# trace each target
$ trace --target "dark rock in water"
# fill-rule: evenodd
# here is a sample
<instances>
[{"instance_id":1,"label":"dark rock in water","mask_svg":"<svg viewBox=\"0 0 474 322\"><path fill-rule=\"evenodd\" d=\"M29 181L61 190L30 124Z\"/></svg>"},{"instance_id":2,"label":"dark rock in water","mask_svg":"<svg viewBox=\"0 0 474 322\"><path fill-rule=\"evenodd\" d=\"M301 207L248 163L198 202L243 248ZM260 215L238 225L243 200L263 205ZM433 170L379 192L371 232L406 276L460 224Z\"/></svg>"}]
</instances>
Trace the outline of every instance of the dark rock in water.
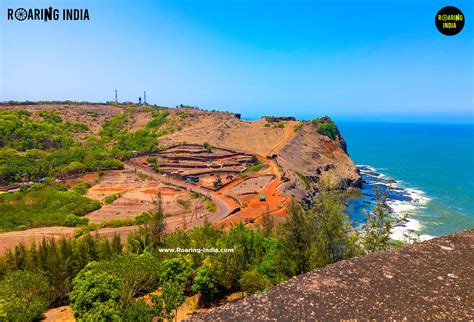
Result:
<instances>
[{"instance_id":1,"label":"dark rock in water","mask_svg":"<svg viewBox=\"0 0 474 322\"><path fill-rule=\"evenodd\" d=\"M396 183L397 183L397 181L393 179L388 179L387 182L391 184Z\"/></svg>"},{"instance_id":2,"label":"dark rock in water","mask_svg":"<svg viewBox=\"0 0 474 322\"><path fill-rule=\"evenodd\" d=\"M369 201L363 201L364 204L370 205L372 203Z\"/></svg>"}]
</instances>

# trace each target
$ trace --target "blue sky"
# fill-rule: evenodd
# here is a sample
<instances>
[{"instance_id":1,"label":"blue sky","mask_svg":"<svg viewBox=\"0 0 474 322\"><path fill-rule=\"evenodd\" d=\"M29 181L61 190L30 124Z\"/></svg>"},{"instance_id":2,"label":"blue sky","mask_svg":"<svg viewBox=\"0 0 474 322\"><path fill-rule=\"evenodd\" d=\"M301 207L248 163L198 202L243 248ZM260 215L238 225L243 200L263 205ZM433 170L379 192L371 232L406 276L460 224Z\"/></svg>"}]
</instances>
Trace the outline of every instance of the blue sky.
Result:
<instances>
[{"instance_id":1,"label":"blue sky","mask_svg":"<svg viewBox=\"0 0 474 322\"><path fill-rule=\"evenodd\" d=\"M113 101L114 89L118 89L120 101L137 101L146 89L148 102L168 106L182 103L213 109L241 112L244 117L254 118L263 115L292 115L307 119L326 114L342 120L473 122L474 64L473 10L472 0L440 1L436 0L360 1L320 0L306 1L195 0L135 1L42 1L2 1L0 25L1 57L1 87L0 100L64 100ZM92 20L83 22L6 21L6 8L40 8L51 6L58 8L88 8ZM466 26L458 36L448 37L439 34L434 25L434 17L439 8L453 3L466 14Z\"/></svg>"}]
</instances>

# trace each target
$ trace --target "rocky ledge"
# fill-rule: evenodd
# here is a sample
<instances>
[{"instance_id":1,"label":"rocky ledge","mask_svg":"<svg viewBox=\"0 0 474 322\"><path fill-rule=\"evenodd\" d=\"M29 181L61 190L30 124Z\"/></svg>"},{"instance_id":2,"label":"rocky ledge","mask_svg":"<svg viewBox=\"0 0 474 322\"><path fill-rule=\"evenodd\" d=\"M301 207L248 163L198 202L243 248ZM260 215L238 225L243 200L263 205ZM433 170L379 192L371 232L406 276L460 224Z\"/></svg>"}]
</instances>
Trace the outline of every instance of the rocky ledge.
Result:
<instances>
[{"instance_id":1,"label":"rocky ledge","mask_svg":"<svg viewBox=\"0 0 474 322\"><path fill-rule=\"evenodd\" d=\"M319 320L327 321L344 319L411 320L469 320L474 318L474 229L472 229L404 247L397 250L377 252L369 255L339 262L294 278L261 294L248 297L240 300L192 317L192 321L239 320L267 320L290 321Z\"/></svg>"}]
</instances>

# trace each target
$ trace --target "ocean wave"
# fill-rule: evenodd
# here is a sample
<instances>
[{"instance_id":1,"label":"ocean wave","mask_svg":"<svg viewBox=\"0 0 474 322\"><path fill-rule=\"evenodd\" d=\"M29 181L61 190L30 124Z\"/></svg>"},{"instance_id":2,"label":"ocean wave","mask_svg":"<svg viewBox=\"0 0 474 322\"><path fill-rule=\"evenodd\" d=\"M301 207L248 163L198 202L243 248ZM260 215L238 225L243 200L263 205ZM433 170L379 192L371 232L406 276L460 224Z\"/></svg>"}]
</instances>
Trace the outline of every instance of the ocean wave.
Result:
<instances>
[{"instance_id":1,"label":"ocean wave","mask_svg":"<svg viewBox=\"0 0 474 322\"><path fill-rule=\"evenodd\" d=\"M394 179L380 172L380 169L367 165L357 165L363 181L363 194L373 199L375 195L375 188L378 187L382 192L386 192L389 200L388 203L392 213L401 220L393 227L391 237L396 240L409 241L416 239L421 240L426 240L433 237L429 235L420 235L419 232L423 230L424 226L420 221L413 217L419 209L424 208L432 200L426 195L424 191L410 187L405 183ZM371 205L375 202L372 199Z\"/></svg>"}]
</instances>

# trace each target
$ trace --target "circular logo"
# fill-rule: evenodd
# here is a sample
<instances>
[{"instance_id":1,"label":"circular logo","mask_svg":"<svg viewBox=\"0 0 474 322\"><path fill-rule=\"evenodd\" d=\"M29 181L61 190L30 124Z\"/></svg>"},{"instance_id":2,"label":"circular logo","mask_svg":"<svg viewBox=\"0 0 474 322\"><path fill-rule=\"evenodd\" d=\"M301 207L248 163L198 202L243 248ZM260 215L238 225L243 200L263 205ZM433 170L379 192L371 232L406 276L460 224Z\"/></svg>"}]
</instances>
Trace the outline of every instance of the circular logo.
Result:
<instances>
[{"instance_id":1,"label":"circular logo","mask_svg":"<svg viewBox=\"0 0 474 322\"><path fill-rule=\"evenodd\" d=\"M26 19L27 17L27 11L23 8L17 8L15 12L15 18L20 21L22 21Z\"/></svg>"},{"instance_id":2,"label":"circular logo","mask_svg":"<svg viewBox=\"0 0 474 322\"><path fill-rule=\"evenodd\" d=\"M463 28L465 23L465 19L464 15L461 10L455 7L451 6L447 6L438 11L435 18L435 24L439 32L447 36L452 36L458 34Z\"/></svg>"}]
</instances>

